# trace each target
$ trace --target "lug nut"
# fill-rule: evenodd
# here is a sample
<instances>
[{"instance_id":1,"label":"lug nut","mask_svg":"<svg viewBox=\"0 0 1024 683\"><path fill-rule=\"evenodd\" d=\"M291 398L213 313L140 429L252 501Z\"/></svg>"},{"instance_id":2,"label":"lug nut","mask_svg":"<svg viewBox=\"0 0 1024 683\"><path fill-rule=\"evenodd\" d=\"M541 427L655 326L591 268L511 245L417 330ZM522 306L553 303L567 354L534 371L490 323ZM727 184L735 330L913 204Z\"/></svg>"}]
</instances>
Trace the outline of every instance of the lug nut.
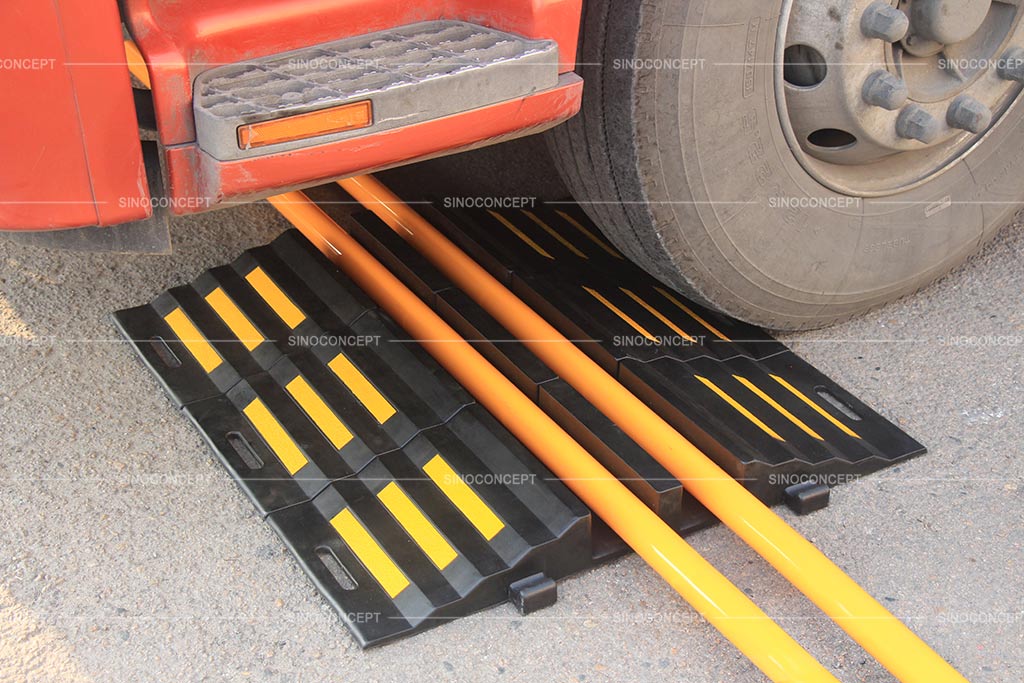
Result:
<instances>
[{"instance_id":1,"label":"lug nut","mask_svg":"<svg viewBox=\"0 0 1024 683\"><path fill-rule=\"evenodd\" d=\"M998 75L1003 79L1019 82L1024 82L1024 48L1015 47L1006 51L1000 58L997 70Z\"/></svg>"},{"instance_id":2,"label":"lug nut","mask_svg":"<svg viewBox=\"0 0 1024 683\"><path fill-rule=\"evenodd\" d=\"M992 121L992 112L985 104L968 95L960 95L953 100L947 111L947 123L951 127L968 131L975 134L980 134L988 128Z\"/></svg>"},{"instance_id":3,"label":"lug nut","mask_svg":"<svg viewBox=\"0 0 1024 683\"><path fill-rule=\"evenodd\" d=\"M909 19L904 13L883 0L877 0L866 8L861 20L861 31L868 38L883 40L892 43L899 41L905 36L909 28Z\"/></svg>"},{"instance_id":4,"label":"lug nut","mask_svg":"<svg viewBox=\"0 0 1024 683\"><path fill-rule=\"evenodd\" d=\"M931 143L938 137L940 130L940 122L926 110L916 104L910 104L903 108L897 119L896 126L896 133L900 138L917 140L925 144Z\"/></svg>"},{"instance_id":5,"label":"lug nut","mask_svg":"<svg viewBox=\"0 0 1024 683\"><path fill-rule=\"evenodd\" d=\"M899 109L905 104L909 94L907 86L903 80L896 77L885 70L879 70L870 74L866 80L862 89L862 98L868 104L892 111Z\"/></svg>"}]
</instances>

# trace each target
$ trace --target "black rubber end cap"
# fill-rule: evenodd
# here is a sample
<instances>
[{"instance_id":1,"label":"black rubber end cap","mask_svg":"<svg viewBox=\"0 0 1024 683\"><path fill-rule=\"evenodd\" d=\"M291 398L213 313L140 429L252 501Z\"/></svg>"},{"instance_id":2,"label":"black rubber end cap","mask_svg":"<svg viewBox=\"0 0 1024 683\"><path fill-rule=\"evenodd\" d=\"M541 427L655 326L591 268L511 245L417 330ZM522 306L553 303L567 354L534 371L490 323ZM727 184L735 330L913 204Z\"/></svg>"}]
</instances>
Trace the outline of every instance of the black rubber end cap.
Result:
<instances>
[{"instance_id":1,"label":"black rubber end cap","mask_svg":"<svg viewBox=\"0 0 1024 683\"><path fill-rule=\"evenodd\" d=\"M826 508L830 499L830 487L824 484L815 482L805 482L787 487L784 492L784 499L788 507L797 514L804 515Z\"/></svg>"},{"instance_id":2,"label":"black rubber end cap","mask_svg":"<svg viewBox=\"0 0 1024 683\"><path fill-rule=\"evenodd\" d=\"M523 616L555 604L557 600L557 583L541 572L512 583L509 587L509 600Z\"/></svg>"}]
</instances>

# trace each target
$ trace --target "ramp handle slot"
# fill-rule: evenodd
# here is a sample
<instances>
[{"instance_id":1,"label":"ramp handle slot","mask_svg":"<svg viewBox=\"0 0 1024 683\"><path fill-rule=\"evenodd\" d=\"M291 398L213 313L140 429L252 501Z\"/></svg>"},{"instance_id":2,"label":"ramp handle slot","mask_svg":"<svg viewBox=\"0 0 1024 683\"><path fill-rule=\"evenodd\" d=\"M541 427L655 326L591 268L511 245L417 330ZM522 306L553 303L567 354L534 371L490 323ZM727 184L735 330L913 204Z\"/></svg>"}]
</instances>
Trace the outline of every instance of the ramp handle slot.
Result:
<instances>
[{"instance_id":1,"label":"ramp handle slot","mask_svg":"<svg viewBox=\"0 0 1024 683\"><path fill-rule=\"evenodd\" d=\"M847 417L858 422L862 420L861 416L850 406L844 401L832 393L825 386L817 386L814 391L824 400Z\"/></svg>"},{"instance_id":2,"label":"ramp handle slot","mask_svg":"<svg viewBox=\"0 0 1024 683\"><path fill-rule=\"evenodd\" d=\"M238 432L229 432L226 437L227 441L238 455L249 470L254 471L262 469L265 465L242 434Z\"/></svg>"},{"instance_id":3,"label":"ramp handle slot","mask_svg":"<svg viewBox=\"0 0 1024 683\"><path fill-rule=\"evenodd\" d=\"M349 591L357 589L358 585L341 562L334 553L332 549L326 546L321 546L315 549L316 555L338 585L343 590Z\"/></svg>"},{"instance_id":4,"label":"ramp handle slot","mask_svg":"<svg viewBox=\"0 0 1024 683\"><path fill-rule=\"evenodd\" d=\"M159 359L168 367L174 369L181 367L181 361L162 337L154 336L149 341L152 349Z\"/></svg>"}]
</instances>

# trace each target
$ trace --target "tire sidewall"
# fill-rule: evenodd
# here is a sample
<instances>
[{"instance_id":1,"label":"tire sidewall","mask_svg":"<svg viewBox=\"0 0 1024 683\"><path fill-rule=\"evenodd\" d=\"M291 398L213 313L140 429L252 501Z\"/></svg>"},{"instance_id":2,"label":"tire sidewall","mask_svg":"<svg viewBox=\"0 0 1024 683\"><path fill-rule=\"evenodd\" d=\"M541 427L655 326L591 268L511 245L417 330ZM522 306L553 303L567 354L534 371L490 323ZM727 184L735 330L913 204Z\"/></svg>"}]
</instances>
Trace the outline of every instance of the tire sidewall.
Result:
<instances>
[{"instance_id":1,"label":"tire sidewall","mask_svg":"<svg viewBox=\"0 0 1024 683\"><path fill-rule=\"evenodd\" d=\"M634 79L636 165L656 229L664 266L655 274L695 291L733 315L770 327L810 327L845 318L917 289L959 264L1011 218L1022 194L1024 133L1020 101L969 155L919 187L885 197L852 199L821 184L805 170L789 147L776 102L774 62L782 0L733 0L729 3L667 1L643 3L636 55L639 64L691 64L691 68L636 68Z\"/></svg>"}]
</instances>

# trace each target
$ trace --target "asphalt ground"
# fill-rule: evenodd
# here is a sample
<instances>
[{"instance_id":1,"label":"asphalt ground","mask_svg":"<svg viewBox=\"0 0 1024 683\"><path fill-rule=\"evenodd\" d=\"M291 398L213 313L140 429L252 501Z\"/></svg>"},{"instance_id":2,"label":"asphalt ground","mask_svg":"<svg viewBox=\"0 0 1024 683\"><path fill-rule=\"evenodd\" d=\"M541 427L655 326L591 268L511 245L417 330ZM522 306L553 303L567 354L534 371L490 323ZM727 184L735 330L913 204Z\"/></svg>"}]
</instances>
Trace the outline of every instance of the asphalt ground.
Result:
<instances>
[{"instance_id":1,"label":"asphalt ground","mask_svg":"<svg viewBox=\"0 0 1024 683\"><path fill-rule=\"evenodd\" d=\"M362 652L275 536L113 329L108 314L140 303L280 234L287 224L264 202L173 221L174 256L87 255L0 244L0 681L470 681L677 681L685 683L760 681L764 678L639 560L630 556L561 583L558 605L524 618L507 604L383 648ZM1024 391L1024 233L1016 223L958 271L917 295L842 326L785 338L795 350L929 447L927 456L834 489L830 508L806 517L780 513L975 683L1018 683L1024 679L1024 457ZM689 537L693 545L844 681L891 681L886 672L727 530L718 526ZM557 196L561 188L533 168L517 174L508 169L510 155L530 155L520 148L436 162L390 174L406 192L475 191Z\"/></svg>"}]
</instances>

